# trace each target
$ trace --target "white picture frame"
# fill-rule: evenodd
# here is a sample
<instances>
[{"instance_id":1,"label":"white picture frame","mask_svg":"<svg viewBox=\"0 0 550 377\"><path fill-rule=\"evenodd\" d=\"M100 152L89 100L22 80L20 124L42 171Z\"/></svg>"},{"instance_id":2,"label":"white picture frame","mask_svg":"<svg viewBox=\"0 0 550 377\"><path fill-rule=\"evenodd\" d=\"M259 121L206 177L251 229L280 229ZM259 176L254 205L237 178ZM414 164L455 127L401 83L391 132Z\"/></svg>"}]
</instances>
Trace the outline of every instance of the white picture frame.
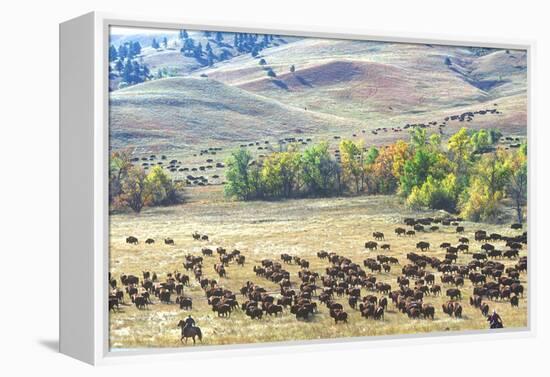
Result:
<instances>
[{"instance_id":1,"label":"white picture frame","mask_svg":"<svg viewBox=\"0 0 550 377\"><path fill-rule=\"evenodd\" d=\"M466 331L450 335L441 333L336 339L261 344L119 351L111 352L108 345L108 201L108 76L106 72L108 64L109 27L113 26L266 33L273 34L376 41L476 46L526 50L528 55L528 115L527 134L529 145L529 219L536 219L536 185L534 181L534 131L531 115L533 111L532 91L534 42L503 39L467 38L451 35L403 33L304 26L278 25L259 25L252 22L240 23L222 21L214 23L186 19L137 17L115 14L93 12L60 24L60 352L91 364L108 364L133 361L225 357L240 355L258 355L275 352L281 353L327 349L344 349L402 345L410 342L419 343L475 341L489 339L506 339L535 336L535 301L528 299L528 326L523 329L514 329L488 333L484 331ZM535 273L537 246L529 233L529 297L536 297Z\"/></svg>"}]
</instances>

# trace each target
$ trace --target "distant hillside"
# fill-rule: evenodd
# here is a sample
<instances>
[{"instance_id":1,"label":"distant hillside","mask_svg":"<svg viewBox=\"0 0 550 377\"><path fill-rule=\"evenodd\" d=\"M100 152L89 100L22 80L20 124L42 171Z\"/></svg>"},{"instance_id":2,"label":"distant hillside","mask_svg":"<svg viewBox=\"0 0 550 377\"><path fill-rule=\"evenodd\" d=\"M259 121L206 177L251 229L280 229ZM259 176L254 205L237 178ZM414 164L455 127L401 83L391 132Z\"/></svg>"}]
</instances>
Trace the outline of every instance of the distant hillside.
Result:
<instances>
[{"instance_id":1,"label":"distant hillside","mask_svg":"<svg viewBox=\"0 0 550 377\"><path fill-rule=\"evenodd\" d=\"M450 121L448 132L457 127L498 127L514 134L525 134L527 115L527 60L525 51L486 50L482 52L469 48L432 45L309 39L291 39L262 50L257 56L245 52L204 68L196 59L181 54L175 41L166 48L143 48L142 61L154 68L171 70L177 77L151 81L111 93L111 126L112 146L116 148L131 145L150 148L183 148L214 142L247 141L303 135L327 138L365 136L378 127L401 127L409 123L441 121L446 117L476 110L499 109L498 113L477 117L467 122ZM390 141L407 133L383 132L366 140L366 144ZM209 40L213 37L189 33L199 40Z\"/></svg>"},{"instance_id":2,"label":"distant hillside","mask_svg":"<svg viewBox=\"0 0 550 377\"><path fill-rule=\"evenodd\" d=\"M196 143L258 140L268 137L279 138L291 134L311 134L325 131L332 127L355 125L355 122L329 115L316 113L295 108L216 81L203 78L169 78L144 83L113 92L110 98L110 119L111 147L118 148L129 146L174 147L196 146Z\"/></svg>"},{"instance_id":3,"label":"distant hillside","mask_svg":"<svg viewBox=\"0 0 550 377\"><path fill-rule=\"evenodd\" d=\"M526 60L524 52L514 51L508 53L498 50L485 56L478 56L469 49L457 47L329 40L305 39L288 45L266 51L262 56L266 64L260 65L258 59L240 57L217 67L202 70L197 73L295 106L361 120L375 119L379 116L406 113L415 114L487 101L502 97L526 92ZM275 78L267 77L267 69L271 69L277 74ZM289 72L292 64L295 68L295 73Z\"/></svg>"},{"instance_id":4,"label":"distant hillside","mask_svg":"<svg viewBox=\"0 0 550 377\"><path fill-rule=\"evenodd\" d=\"M267 49L280 46L296 40L298 38L283 38L279 36L237 33L225 33L194 31L186 31L185 37L180 36L180 31L168 31L164 32L143 34L118 35L114 34L110 36L110 43L118 49L120 45L138 42L141 47L141 52L137 58L140 64L145 65L150 73L150 80L169 77L184 76L202 68L214 66L218 63L230 60L237 56L244 55L252 56ZM111 75L110 86L111 90L116 90L127 85L123 81L123 70L117 71L115 61L111 65Z\"/></svg>"}]
</instances>

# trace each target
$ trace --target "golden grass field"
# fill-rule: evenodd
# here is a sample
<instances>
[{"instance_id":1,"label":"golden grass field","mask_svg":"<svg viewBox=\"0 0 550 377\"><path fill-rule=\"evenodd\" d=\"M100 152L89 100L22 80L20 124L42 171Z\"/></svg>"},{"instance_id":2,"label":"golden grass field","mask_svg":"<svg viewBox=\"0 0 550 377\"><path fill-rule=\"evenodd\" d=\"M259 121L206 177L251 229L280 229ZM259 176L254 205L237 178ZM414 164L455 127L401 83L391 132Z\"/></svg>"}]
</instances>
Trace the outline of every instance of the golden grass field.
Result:
<instances>
[{"instance_id":1,"label":"golden grass field","mask_svg":"<svg viewBox=\"0 0 550 377\"><path fill-rule=\"evenodd\" d=\"M383 321L367 320L347 304L347 297L338 298L349 315L348 323L335 325L325 305L318 303L318 313L308 321L299 321L286 309L280 317L265 316L260 320L252 320L239 309L233 312L230 318L219 318L207 303L205 294L190 272L184 270L182 263L186 254L200 255L203 247L215 248L221 246L230 251L237 247L246 258L244 268L231 263L227 269L227 278L218 278L212 266L218 262L217 255L205 258L203 270L206 277L217 279L220 285L235 292L240 303L246 299L237 292L248 279L277 294L279 286L255 274L252 267L267 257L278 261L281 253L299 256L310 261L310 269L323 275L330 262L317 258L316 253L321 250L338 253L361 265L365 258L382 254L398 257L400 264L392 266L391 273L375 273L378 280L390 283L393 289L397 288L396 278L400 275L402 266L408 263L405 254L415 250L415 243L422 240L430 242L431 248L426 254L443 259L445 252L438 247L441 242L458 243L458 236L452 227L440 227L440 231L418 234L414 237L396 237L394 228L402 225L403 217L438 215L434 212L414 213L402 206L395 196L368 196L325 199L302 199L272 202L236 202L224 200L220 185L188 188L189 201L183 205L161 208L145 208L141 214L113 214L110 218L110 271L121 287L119 277L123 273L142 277L142 271L156 272L160 281L165 281L167 273L177 271L190 275L191 284L183 293L193 298L193 311L183 311L175 304L160 304L157 297L152 297L154 304L144 311L131 305L127 294L119 312L110 312L110 348L193 347L192 342L186 345L181 343L178 321L191 313L204 334L202 345L212 345L403 334L488 329L488 324L480 312L469 304L472 286L467 278L462 290L463 319L453 319L442 312L441 304L447 301L445 290L451 287L441 283L440 274L436 272L436 283L442 286L442 297L426 296L424 301L434 304L436 311L435 320L411 319L397 311L391 300ZM527 327L527 300L528 294L527 273L521 273L521 282L526 290L518 308L511 308L509 301L499 302L489 301L491 311L496 308L508 329ZM522 232L510 229L510 224L495 225L464 222L466 237L470 238L470 252L478 251L481 244L473 241L473 232L479 229L511 236ZM383 231L392 251L368 252L364 247L365 242L372 239L372 231ZM292 264L282 266L290 272L293 285L298 284L298 265ZM195 241L190 235L195 231L209 235L210 241ZM458 264L465 264L471 260L471 254L459 253ZM132 235L139 239L139 245L126 245L125 238ZM508 267L517 263L517 259L497 259ZM176 241L174 246L165 245L163 241L166 236ZM150 237L157 241L152 245L145 245L144 240ZM497 248L505 249L503 242L493 242ZM519 256L528 255L525 246ZM362 288L362 297L368 293Z\"/></svg>"}]
</instances>

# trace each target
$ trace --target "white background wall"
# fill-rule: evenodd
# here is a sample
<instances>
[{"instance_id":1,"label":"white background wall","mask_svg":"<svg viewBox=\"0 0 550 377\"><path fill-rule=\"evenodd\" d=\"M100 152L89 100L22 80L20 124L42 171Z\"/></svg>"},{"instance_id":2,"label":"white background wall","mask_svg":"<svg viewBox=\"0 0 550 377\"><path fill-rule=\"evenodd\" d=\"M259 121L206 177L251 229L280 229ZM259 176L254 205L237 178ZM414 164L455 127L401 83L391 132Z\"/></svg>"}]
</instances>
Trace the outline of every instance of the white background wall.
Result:
<instances>
[{"instance_id":1,"label":"white background wall","mask_svg":"<svg viewBox=\"0 0 550 377\"><path fill-rule=\"evenodd\" d=\"M1 2L0 83L0 153L3 162L0 174L0 371L12 370L13 374L106 375L220 375L224 376L256 374L263 376L295 375L299 370L306 375L342 375L350 373L409 376L438 374L448 377L465 374L499 376L535 374L541 376L548 365L548 292L550 288L543 268L550 263L543 233L536 247L531 243L531 251L538 254L538 276L536 337L516 340L439 342L433 339L418 346L414 340L404 346L329 352L314 352L206 361L123 366L95 369L53 352L57 345L58 217L58 23L92 10L127 12L140 15L180 16L210 20L251 20L258 22L352 27L375 31L429 33L445 36L534 39L538 43L533 67L535 111L533 115L535 134L536 159L530 159L538 166L534 178L538 188L537 201L530 204L538 208L538 216L530 226L531 234L546 231L548 223L542 215L548 207L546 192L548 181L548 124L542 116L550 102L547 90L550 63L549 12L542 1L482 1L478 0L440 1L339 1L257 0L148 1L142 0L85 0L64 2L18 0Z\"/></svg>"}]
</instances>

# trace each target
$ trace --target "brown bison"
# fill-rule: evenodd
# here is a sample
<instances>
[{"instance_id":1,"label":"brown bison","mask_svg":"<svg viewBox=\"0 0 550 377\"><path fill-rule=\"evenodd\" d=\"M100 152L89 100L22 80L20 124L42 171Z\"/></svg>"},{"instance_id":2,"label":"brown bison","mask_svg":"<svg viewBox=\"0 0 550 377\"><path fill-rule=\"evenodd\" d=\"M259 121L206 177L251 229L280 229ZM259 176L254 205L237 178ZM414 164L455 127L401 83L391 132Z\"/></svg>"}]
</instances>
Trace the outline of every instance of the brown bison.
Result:
<instances>
[{"instance_id":1,"label":"brown bison","mask_svg":"<svg viewBox=\"0 0 550 377\"><path fill-rule=\"evenodd\" d=\"M126 243L131 244L137 245L138 244L138 240L137 238L133 236L130 236L126 238Z\"/></svg>"},{"instance_id":2,"label":"brown bison","mask_svg":"<svg viewBox=\"0 0 550 377\"><path fill-rule=\"evenodd\" d=\"M457 299L461 299L461 292L459 289L453 288L447 289L446 296L450 298L452 300Z\"/></svg>"},{"instance_id":3,"label":"brown bison","mask_svg":"<svg viewBox=\"0 0 550 377\"><path fill-rule=\"evenodd\" d=\"M365 243L365 248L372 251L373 250L377 250L378 245L377 242L373 241L369 241Z\"/></svg>"},{"instance_id":4,"label":"brown bison","mask_svg":"<svg viewBox=\"0 0 550 377\"><path fill-rule=\"evenodd\" d=\"M424 251L429 250L430 246L431 245L427 242L423 241L416 243L416 248L422 250L420 251Z\"/></svg>"},{"instance_id":5,"label":"brown bison","mask_svg":"<svg viewBox=\"0 0 550 377\"><path fill-rule=\"evenodd\" d=\"M192 310L192 299L188 297L181 296L176 299L176 303L179 304L180 309L187 310Z\"/></svg>"},{"instance_id":6,"label":"brown bison","mask_svg":"<svg viewBox=\"0 0 550 377\"><path fill-rule=\"evenodd\" d=\"M406 233L406 229L399 227L395 229L395 234L398 236L405 235Z\"/></svg>"}]
</instances>

